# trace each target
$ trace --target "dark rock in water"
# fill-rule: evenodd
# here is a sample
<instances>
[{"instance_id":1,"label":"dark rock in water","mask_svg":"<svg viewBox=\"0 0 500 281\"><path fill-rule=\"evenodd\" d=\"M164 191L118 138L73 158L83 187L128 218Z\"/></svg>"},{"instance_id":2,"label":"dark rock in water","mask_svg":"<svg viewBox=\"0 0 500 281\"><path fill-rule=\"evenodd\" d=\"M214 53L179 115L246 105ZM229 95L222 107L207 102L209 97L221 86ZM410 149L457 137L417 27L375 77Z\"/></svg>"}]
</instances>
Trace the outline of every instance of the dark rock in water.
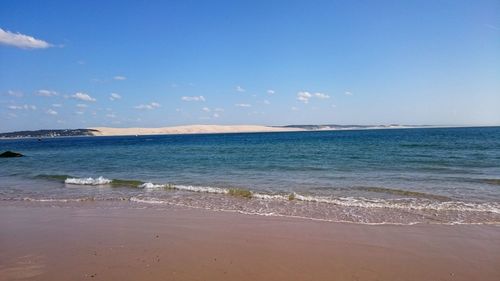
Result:
<instances>
[{"instance_id":1,"label":"dark rock in water","mask_svg":"<svg viewBox=\"0 0 500 281\"><path fill-rule=\"evenodd\" d=\"M11 157L20 157L24 156L23 154L15 152L10 151L6 151L6 152L0 154L0 157L6 157L4 158Z\"/></svg>"}]
</instances>

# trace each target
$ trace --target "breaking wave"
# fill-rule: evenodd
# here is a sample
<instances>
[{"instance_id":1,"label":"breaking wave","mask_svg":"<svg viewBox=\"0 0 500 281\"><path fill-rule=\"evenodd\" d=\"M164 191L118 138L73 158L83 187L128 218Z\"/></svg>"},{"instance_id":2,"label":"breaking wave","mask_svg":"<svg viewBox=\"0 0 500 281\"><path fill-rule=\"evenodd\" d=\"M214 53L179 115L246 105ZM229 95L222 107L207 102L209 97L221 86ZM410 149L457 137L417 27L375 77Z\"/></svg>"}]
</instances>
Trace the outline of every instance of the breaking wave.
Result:
<instances>
[{"instance_id":1,"label":"breaking wave","mask_svg":"<svg viewBox=\"0 0 500 281\"><path fill-rule=\"evenodd\" d=\"M465 202L453 200L447 197L432 194L410 191L377 187L363 187L358 189L378 193L386 193L398 195L403 198L389 199L357 197L322 196L311 194L303 194L294 192L290 193L266 193L253 191L247 189L189 185L166 184L149 182L145 182L134 180L110 179L101 176L96 178L89 177L85 178L67 177L64 179L64 183L78 185L107 185L111 187L126 187L142 189L151 191L174 190L189 192L203 193L224 195L262 201L276 201L283 202L290 201L323 204L327 205L368 209L372 208L392 210L396 210L409 211L407 210L446 212L450 211L463 212L470 212L491 213L496 215L500 214L500 202ZM60 180L65 176L61 175L44 175L40 177ZM165 203L162 198L157 200L148 200L142 203ZM137 198L131 201L138 202Z\"/></svg>"},{"instance_id":2,"label":"breaking wave","mask_svg":"<svg viewBox=\"0 0 500 281\"><path fill-rule=\"evenodd\" d=\"M82 185L104 185L109 184L113 181L111 180L101 176L97 178L87 177L89 178L66 178L64 182L67 184Z\"/></svg>"}]
</instances>

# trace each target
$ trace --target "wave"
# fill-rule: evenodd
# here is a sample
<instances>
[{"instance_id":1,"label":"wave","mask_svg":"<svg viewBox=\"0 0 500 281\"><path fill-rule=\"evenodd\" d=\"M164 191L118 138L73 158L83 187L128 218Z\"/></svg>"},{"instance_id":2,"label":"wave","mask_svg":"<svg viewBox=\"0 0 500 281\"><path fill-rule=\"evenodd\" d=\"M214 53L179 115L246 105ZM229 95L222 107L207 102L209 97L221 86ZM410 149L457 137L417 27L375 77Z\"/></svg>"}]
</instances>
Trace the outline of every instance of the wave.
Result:
<instances>
[{"instance_id":1,"label":"wave","mask_svg":"<svg viewBox=\"0 0 500 281\"><path fill-rule=\"evenodd\" d=\"M380 208L410 210L458 211L479 212L487 212L500 214L500 203L496 202L481 203L454 201L449 198L444 196L413 191L378 187L359 187L358 189L366 191L391 194L405 196L406 198L391 199L356 197L345 197L325 196L301 194L294 192L286 194L282 193L263 193L241 188L228 188L205 186L185 185L165 184L149 182L144 182L136 180L108 179L101 176L97 178L75 178L71 177L65 178L64 183L68 184L83 185L107 185L113 187L118 187L116 186L139 188L147 190L175 190L202 193L217 194L260 200L295 201L309 202L338 205L338 206L362 208ZM41 175L38 177L61 179L64 175Z\"/></svg>"},{"instance_id":2,"label":"wave","mask_svg":"<svg viewBox=\"0 0 500 281\"><path fill-rule=\"evenodd\" d=\"M495 185L500 185L500 179L482 179L481 181L488 184Z\"/></svg>"},{"instance_id":3,"label":"wave","mask_svg":"<svg viewBox=\"0 0 500 281\"><path fill-rule=\"evenodd\" d=\"M64 181L68 178L69 178L73 177L69 175L63 175L53 174L55 175L49 174L41 174L34 177L37 178L49 180Z\"/></svg>"},{"instance_id":4,"label":"wave","mask_svg":"<svg viewBox=\"0 0 500 281\"><path fill-rule=\"evenodd\" d=\"M149 182L145 183L143 183L137 186L138 188L151 189L157 189L164 188L167 186L163 184L156 184Z\"/></svg>"},{"instance_id":5,"label":"wave","mask_svg":"<svg viewBox=\"0 0 500 281\"><path fill-rule=\"evenodd\" d=\"M357 187L356 189L363 191L373 192L378 193L382 193L403 196L407 196L411 197L422 198L433 199L441 201L449 201L452 199L450 198L445 196L427 193L421 192L398 189L379 187Z\"/></svg>"},{"instance_id":6,"label":"wave","mask_svg":"<svg viewBox=\"0 0 500 281\"><path fill-rule=\"evenodd\" d=\"M458 201L437 202L429 200L421 201L423 200L407 199L395 199L391 200L379 199L370 199L361 197L357 198L351 197L334 197L312 196L308 196L297 194L295 194L295 199L302 201L322 203L333 204L348 207L375 208L401 209L406 210L424 210L447 211L458 211L481 212L488 212L500 214L500 204L494 203L473 203Z\"/></svg>"},{"instance_id":7,"label":"wave","mask_svg":"<svg viewBox=\"0 0 500 281\"><path fill-rule=\"evenodd\" d=\"M87 177L89 178L66 178L64 182L64 183L68 184L81 185L104 185L109 184L113 181L111 180L101 176L97 178Z\"/></svg>"}]
</instances>

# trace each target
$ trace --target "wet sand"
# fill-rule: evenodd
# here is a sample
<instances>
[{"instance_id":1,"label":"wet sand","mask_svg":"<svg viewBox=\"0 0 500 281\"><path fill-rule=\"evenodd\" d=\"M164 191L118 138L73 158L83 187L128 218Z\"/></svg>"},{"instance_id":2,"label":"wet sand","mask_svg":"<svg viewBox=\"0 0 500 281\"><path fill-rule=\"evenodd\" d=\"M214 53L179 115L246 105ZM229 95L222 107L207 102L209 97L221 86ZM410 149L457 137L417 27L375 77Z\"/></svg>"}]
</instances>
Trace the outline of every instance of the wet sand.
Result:
<instances>
[{"instance_id":1,"label":"wet sand","mask_svg":"<svg viewBox=\"0 0 500 281\"><path fill-rule=\"evenodd\" d=\"M137 209L138 205L127 202L106 206L93 202L52 207L28 203L0 203L0 280L500 280L500 227L481 225L421 225L409 226L332 223L288 218L255 216L175 207Z\"/></svg>"}]
</instances>

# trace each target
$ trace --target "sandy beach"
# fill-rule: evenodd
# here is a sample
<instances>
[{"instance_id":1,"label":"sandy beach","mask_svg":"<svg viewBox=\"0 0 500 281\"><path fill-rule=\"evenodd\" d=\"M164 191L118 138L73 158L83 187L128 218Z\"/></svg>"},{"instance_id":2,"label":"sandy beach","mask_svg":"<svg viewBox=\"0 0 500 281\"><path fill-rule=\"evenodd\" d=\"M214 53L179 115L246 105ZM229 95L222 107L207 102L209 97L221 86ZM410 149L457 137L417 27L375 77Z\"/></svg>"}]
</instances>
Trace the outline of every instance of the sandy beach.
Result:
<instances>
[{"instance_id":1,"label":"sandy beach","mask_svg":"<svg viewBox=\"0 0 500 281\"><path fill-rule=\"evenodd\" d=\"M154 128L122 128L100 127L88 128L90 129L99 131L92 133L96 136L113 136L136 135L155 135L178 134L198 134L221 133L234 133L257 132L280 132L301 131L304 129L294 128L287 128L256 125L188 125L184 126L177 126Z\"/></svg>"},{"instance_id":2,"label":"sandy beach","mask_svg":"<svg viewBox=\"0 0 500 281\"><path fill-rule=\"evenodd\" d=\"M496 226L478 225L416 225L412 226L329 223L308 220L246 215L169 206L162 209L141 208L128 202L116 203L111 206L93 202L55 206L20 202L0 204L0 239L2 247L0 254L0 280L500 280L500 228Z\"/></svg>"}]
</instances>

